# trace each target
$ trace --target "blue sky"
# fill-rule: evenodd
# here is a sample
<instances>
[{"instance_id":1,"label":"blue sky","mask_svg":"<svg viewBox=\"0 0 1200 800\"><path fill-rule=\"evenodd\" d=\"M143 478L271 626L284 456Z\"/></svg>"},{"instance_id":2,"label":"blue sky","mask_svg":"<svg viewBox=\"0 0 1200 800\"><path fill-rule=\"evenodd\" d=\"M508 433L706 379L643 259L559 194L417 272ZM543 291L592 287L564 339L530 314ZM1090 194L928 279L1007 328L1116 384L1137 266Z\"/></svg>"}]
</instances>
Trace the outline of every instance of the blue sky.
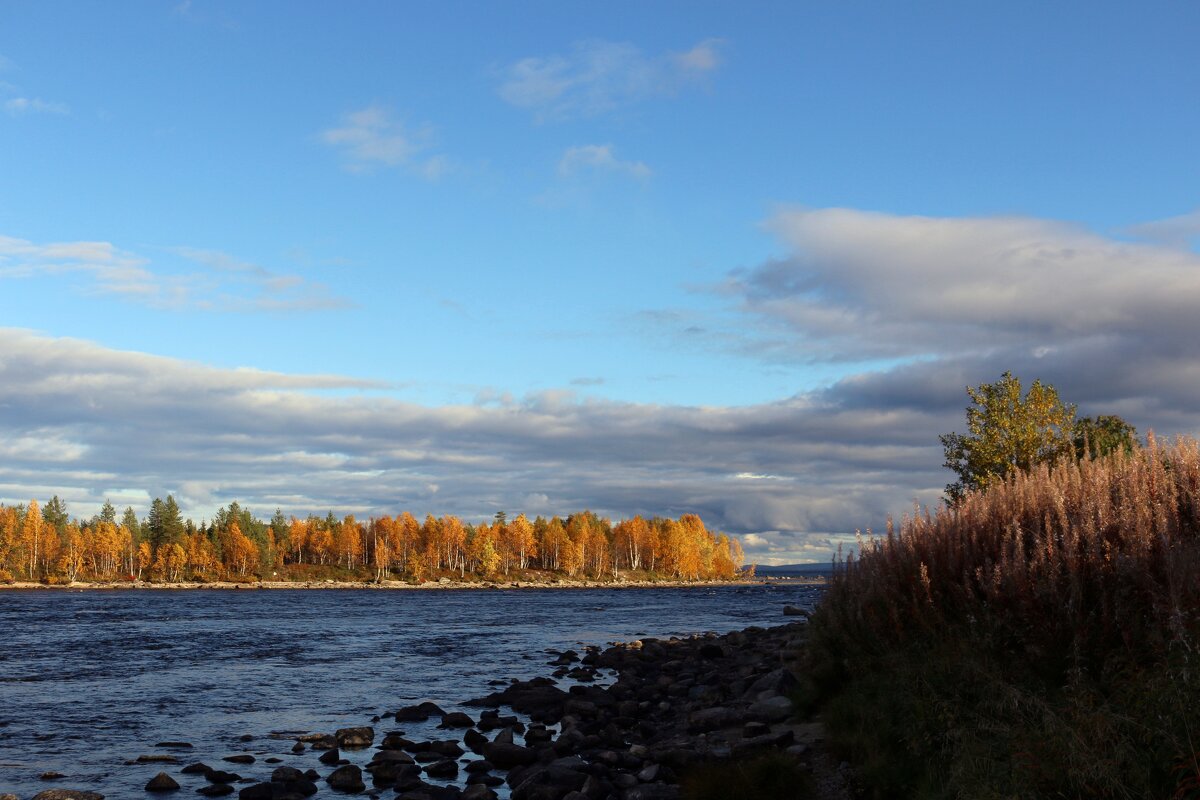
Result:
<instances>
[{"instance_id":1,"label":"blue sky","mask_svg":"<svg viewBox=\"0 0 1200 800\"><path fill-rule=\"evenodd\" d=\"M613 513L667 513L700 505L712 523L748 535L763 558L803 558L912 499L931 500L944 482L935 434L961 417L963 390L1030 359L1086 409L1120 409L1147 428L1194 432L1182 378L1194 374L1185 352L1160 365L1164 383L1117 391L1085 379L1150 345L1156 305L1189 299L1200 280L1194 243L1200 228L1200 7L1190 3L762 3L519 3L191 3L0 2L0 283L6 358L43 376L66 362L74 366L43 392L96 391L96 397L49 420L19 410L45 407L47 395L7 399L9 442L58 437L64 447L54 463L11 443L0 495L10 501L53 487L85 514L108 493L175 492L198 517L231 500L382 511L390 505L467 513L545 499L545 511L567 513L578 502ZM831 437L846 453L814 461L761 433L782 407L803 430L821 413L891 419L912 404L898 384L940 387L907 430L895 468L864 464L860 448L891 445ZM163 465L126 463L97 432L154 419L192 427L208 441L244 442ZM85 367L137 356L171 374L210 376L211 429L182 416L174 388L138 401L121 366L88 379ZM247 391L323 406L329 435L262 442L235 408ZM447 440L386 424L415 409L442 419L480 413L486 424L551 415L552 424ZM337 460L340 474L376 474L376 486L340 484L316 466L276 461L273 493L255 483L254 448ZM611 450L624 414L697 444L698 451ZM633 476L596 489L589 477L624 463L676 480L654 492ZM1081 288L1094 308L1118 307L1099 329L1056 307ZM599 440L572 458L572 483L554 446L585 433ZM507 484L487 458L525 459ZM454 470L414 445L456 449ZM1182 306L1166 327L1183 338L1193 333ZM1140 298L1151 273L1173 292ZM243 367L276 377L248 390ZM354 449L376 430L387 452ZM351 437L337 422L369 417ZM836 495L837 511L814 513Z\"/></svg>"}]
</instances>

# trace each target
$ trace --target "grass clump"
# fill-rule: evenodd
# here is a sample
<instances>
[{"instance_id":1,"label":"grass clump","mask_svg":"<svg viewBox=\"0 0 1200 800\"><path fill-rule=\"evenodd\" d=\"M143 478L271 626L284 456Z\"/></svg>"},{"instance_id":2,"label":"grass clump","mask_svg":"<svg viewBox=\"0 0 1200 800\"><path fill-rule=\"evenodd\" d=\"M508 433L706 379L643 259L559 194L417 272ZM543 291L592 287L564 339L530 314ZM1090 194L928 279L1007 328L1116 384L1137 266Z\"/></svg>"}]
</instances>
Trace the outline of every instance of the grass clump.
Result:
<instances>
[{"instance_id":1,"label":"grass clump","mask_svg":"<svg viewBox=\"0 0 1200 800\"><path fill-rule=\"evenodd\" d=\"M983 491L966 493L954 506L916 513L883 537L865 540L858 556L841 563L813 620L807 693L810 705L822 705L832 742L860 765L861 778L880 797L963 798L1087 797L1091 798L1200 797L1200 674L1200 446L1192 439L1161 446L1151 438L1147 447L1101 460L1076 461L1015 474Z\"/></svg>"}]
</instances>

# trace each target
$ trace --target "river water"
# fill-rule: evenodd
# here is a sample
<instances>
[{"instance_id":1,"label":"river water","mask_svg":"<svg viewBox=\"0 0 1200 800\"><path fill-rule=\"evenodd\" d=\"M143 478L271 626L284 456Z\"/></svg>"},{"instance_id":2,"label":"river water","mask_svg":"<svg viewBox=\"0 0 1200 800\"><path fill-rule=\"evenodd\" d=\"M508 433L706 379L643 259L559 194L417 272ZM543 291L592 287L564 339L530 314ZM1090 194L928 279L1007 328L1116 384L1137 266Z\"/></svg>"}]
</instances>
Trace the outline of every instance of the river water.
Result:
<instances>
[{"instance_id":1,"label":"river water","mask_svg":"<svg viewBox=\"0 0 1200 800\"><path fill-rule=\"evenodd\" d=\"M180 766L196 760L263 781L278 763L328 773L311 751L293 756L287 735L369 724L372 716L429 698L449 711L493 690L488 680L550 675L546 649L581 649L582 645L782 624L784 604L812 608L822 589L810 585L653 589L397 591L328 590L212 591L0 591L0 790L25 798L50 787L89 789L113 798L143 798L145 781L162 769L175 776L188 795L204 783L202 777L178 775ZM386 720L376 724L377 742L384 731L402 728L409 738L458 738L462 734L435 730L436 722L397 725ZM177 753L179 765L124 764L141 754ZM255 754L254 765L226 764L221 757L237 753ZM189 741L195 748L180 752L154 747L160 741ZM345 755L362 766L373 751ZM67 777L47 782L38 777L49 770Z\"/></svg>"}]
</instances>

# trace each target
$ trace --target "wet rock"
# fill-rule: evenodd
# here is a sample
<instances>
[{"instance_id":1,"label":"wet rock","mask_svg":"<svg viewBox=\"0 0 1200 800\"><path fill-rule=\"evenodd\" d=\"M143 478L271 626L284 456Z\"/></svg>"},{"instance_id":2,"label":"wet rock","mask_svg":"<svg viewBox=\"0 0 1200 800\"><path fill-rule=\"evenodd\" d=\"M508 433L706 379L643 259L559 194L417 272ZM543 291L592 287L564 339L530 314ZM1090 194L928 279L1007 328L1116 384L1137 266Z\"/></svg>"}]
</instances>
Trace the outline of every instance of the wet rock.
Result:
<instances>
[{"instance_id":1,"label":"wet rock","mask_svg":"<svg viewBox=\"0 0 1200 800\"><path fill-rule=\"evenodd\" d=\"M445 779L451 779L458 775L458 765L454 760L446 759L424 766L425 773L434 778Z\"/></svg>"},{"instance_id":2,"label":"wet rock","mask_svg":"<svg viewBox=\"0 0 1200 800\"><path fill-rule=\"evenodd\" d=\"M296 753L300 753L305 751L306 749L305 745L301 742L296 742L291 749L291 752Z\"/></svg>"},{"instance_id":3,"label":"wet rock","mask_svg":"<svg viewBox=\"0 0 1200 800\"><path fill-rule=\"evenodd\" d=\"M216 797L225 796L231 794L235 791L232 785L221 783L219 784L209 784L198 789L197 793L207 797Z\"/></svg>"},{"instance_id":4,"label":"wet rock","mask_svg":"<svg viewBox=\"0 0 1200 800\"><path fill-rule=\"evenodd\" d=\"M348 749L360 749L370 746L374 739L374 729L368 726L338 729L335 733L335 738L339 748Z\"/></svg>"},{"instance_id":5,"label":"wet rock","mask_svg":"<svg viewBox=\"0 0 1200 800\"><path fill-rule=\"evenodd\" d=\"M205 778L211 783L216 784L222 783L231 784L241 780L241 776L237 774L218 770L211 770L205 774Z\"/></svg>"},{"instance_id":6,"label":"wet rock","mask_svg":"<svg viewBox=\"0 0 1200 800\"><path fill-rule=\"evenodd\" d=\"M331 788L337 791L354 792L360 792L366 788L363 782L361 769L354 765L344 765L334 770L326 779Z\"/></svg>"},{"instance_id":7,"label":"wet rock","mask_svg":"<svg viewBox=\"0 0 1200 800\"><path fill-rule=\"evenodd\" d=\"M509 769L516 766L532 764L536 762L538 757L536 751L530 748L512 743L498 742L491 742L483 746L483 756L500 769Z\"/></svg>"},{"instance_id":8,"label":"wet rock","mask_svg":"<svg viewBox=\"0 0 1200 800\"><path fill-rule=\"evenodd\" d=\"M443 716L438 728L470 728L475 725L475 721L467 714L463 712L452 712Z\"/></svg>"},{"instance_id":9,"label":"wet rock","mask_svg":"<svg viewBox=\"0 0 1200 800\"><path fill-rule=\"evenodd\" d=\"M193 745L190 743L182 741L165 741L154 744L154 746L158 748L181 749L192 749Z\"/></svg>"},{"instance_id":10,"label":"wet rock","mask_svg":"<svg viewBox=\"0 0 1200 800\"><path fill-rule=\"evenodd\" d=\"M498 796L495 791L483 784L472 784L465 789L461 795L461 800L496 800Z\"/></svg>"},{"instance_id":11,"label":"wet rock","mask_svg":"<svg viewBox=\"0 0 1200 800\"><path fill-rule=\"evenodd\" d=\"M474 730L468 730L464 733L463 742L467 748L476 753L481 753L483 745L487 743L488 739L482 734Z\"/></svg>"},{"instance_id":12,"label":"wet rock","mask_svg":"<svg viewBox=\"0 0 1200 800\"><path fill-rule=\"evenodd\" d=\"M380 745L380 749L387 750L402 750L409 749L414 743L396 731L385 735Z\"/></svg>"},{"instance_id":13,"label":"wet rock","mask_svg":"<svg viewBox=\"0 0 1200 800\"><path fill-rule=\"evenodd\" d=\"M336 747L323 753L319 758L320 763L331 766L338 764L341 759L339 750Z\"/></svg>"},{"instance_id":14,"label":"wet rock","mask_svg":"<svg viewBox=\"0 0 1200 800\"><path fill-rule=\"evenodd\" d=\"M254 756L249 754L237 754L225 757L221 760L231 763L242 764L253 764L256 760Z\"/></svg>"},{"instance_id":15,"label":"wet rock","mask_svg":"<svg viewBox=\"0 0 1200 800\"><path fill-rule=\"evenodd\" d=\"M785 605L782 613L786 616L797 616L806 618L810 616L809 612L793 605Z\"/></svg>"},{"instance_id":16,"label":"wet rock","mask_svg":"<svg viewBox=\"0 0 1200 800\"><path fill-rule=\"evenodd\" d=\"M337 747L337 739L331 734L313 734L301 738L299 742L307 742L312 750L330 750Z\"/></svg>"},{"instance_id":17,"label":"wet rock","mask_svg":"<svg viewBox=\"0 0 1200 800\"><path fill-rule=\"evenodd\" d=\"M201 762L195 762L184 767L180 770L182 774L207 774L213 771L211 767Z\"/></svg>"},{"instance_id":18,"label":"wet rock","mask_svg":"<svg viewBox=\"0 0 1200 800\"><path fill-rule=\"evenodd\" d=\"M100 793L88 791L65 789L50 789L37 793L31 800L104 800L104 796Z\"/></svg>"},{"instance_id":19,"label":"wet rock","mask_svg":"<svg viewBox=\"0 0 1200 800\"><path fill-rule=\"evenodd\" d=\"M66 777L61 773L53 771L44 772L39 776L41 780L53 780L60 779Z\"/></svg>"},{"instance_id":20,"label":"wet rock","mask_svg":"<svg viewBox=\"0 0 1200 800\"><path fill-rule=\"evenodd\" d=\"M443 716L447 713L435 703L427 701L413 706L407 706L400 709L393 715L397 722L425 721L431 716Z\"/></svg>"},{"instance_id":21,"label":"wet rock","mask_svg":"<svg viewBox=\"0 0 1200 800\"><path fill-rule=\"evenodd\" d=\"M171 776L164 772L160 772L149 781L145 786L145 790L149 792L165 792L178 790L181 786Z\"/></svg>"},{"instance_id":22,"label":"wet rock","mask_svg":"<svg viewBox=\"0 0 1200 800\"><path fill-rule=\"evenodd\" d=\"M175 755L159 754L148 754L146 755L139 755L132 763L142 764L151 763L160 763L171 764L178 763L178 759Z\"/></svg>"},{"instance_id":23,"label":"wet rock","mask_svg":"<svg viewBox=\"0 0 1200 800\"><path fill-rule=\"evenodd\" d=\"M430 751L447 758L456 758L463 755L465 751L463 749L456 740L446 740L436 741L431 741Z\"/></svg>"},{"instance_id":24,"label":"wet rock","mask_svg":"<svg viewBox=\"0 0 1200 800\"><path fill-rule=\"evenodd\" d=\"M294 767L286 766L282 766L277 768L272 772L271 777L272 782L282 783L305 780L304 773Z\"/></svg>"}]
</instances>

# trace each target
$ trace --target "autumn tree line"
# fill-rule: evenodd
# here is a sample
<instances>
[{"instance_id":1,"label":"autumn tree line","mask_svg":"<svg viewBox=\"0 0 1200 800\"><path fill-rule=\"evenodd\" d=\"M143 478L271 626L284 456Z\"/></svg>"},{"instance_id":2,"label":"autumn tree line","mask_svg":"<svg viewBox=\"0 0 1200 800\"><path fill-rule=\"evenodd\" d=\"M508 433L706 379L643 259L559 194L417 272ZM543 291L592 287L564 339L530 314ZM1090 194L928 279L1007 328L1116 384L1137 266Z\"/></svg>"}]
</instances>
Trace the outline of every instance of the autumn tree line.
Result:
<instances>
[{"instance_id":1,"label":"autumn tree line","mask_svg":"<svg viewBox=\"0 0 1200 800\"><path fill-rule=\"evenodd\" d=\"M468 525L454 515L418 519L408 512L360 521L353 516L286 516L278 509L270 521L263 521L235 502L198 525L184 519L174 498L155 499L145 520L128 507L120 517L110 502L91 520L70 519L64 502L56 496L43 505L32 499L27 505L0 506L0 581L152 580L166 582L327 577L423 580L446 577L495 579L538 571L568 578L609 578L627 572L651 574L680 580L731 579L739 575L744 557L738 540L706 529L698 515L684 514L679 519L634 517L615 524L589 511L561 517L529 519L523 514L511 520L501 511L489 522Z\"/></svg>"}]
</instances>

